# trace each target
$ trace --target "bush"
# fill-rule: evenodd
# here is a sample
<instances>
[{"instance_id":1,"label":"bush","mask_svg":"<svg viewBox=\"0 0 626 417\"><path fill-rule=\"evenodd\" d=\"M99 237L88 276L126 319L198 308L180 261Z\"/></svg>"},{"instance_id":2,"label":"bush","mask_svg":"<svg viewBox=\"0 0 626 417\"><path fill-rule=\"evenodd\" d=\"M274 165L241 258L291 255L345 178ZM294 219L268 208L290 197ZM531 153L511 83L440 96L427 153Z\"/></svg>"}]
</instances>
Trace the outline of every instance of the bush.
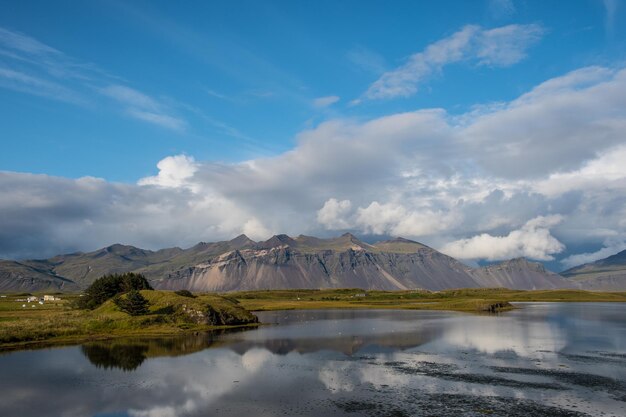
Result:
<instances>
[{"instance_id":1,"label":"bush","mask_svg":"<svg viewBox=\"0 0 626 417\"><path fill-rule=\"evenodd\" d=\"M118 274L106 275L94 281L85 292L85 296L80 299L78 303L79 308L93 309L99 306L109 299L121 294L134 290L153 290L146 278L142 274L128 273L123 274Z\"/></svg>"},{"instance_id":2,"label":"bush","mask_svg":"<svg viewBox=\"0 0 626 417\"><path fill-rule=\"evenodd\" d=\"M116 296L114 299L114 303L123 311L133 316L142 315L148 313L148 307L149 303L147 299L141 295L139 291L133 289L128 292L125 296Z\"/></svg>"},{"instance_id":3,"label":"bush","mask_svg":"<svg viewBox=\"0 0 626 417\"><path fill-rule=\"evenodd\" d=\"M190 291L186 290L182 289L184 290L179 290L175 291L175 294L180 296L192 298L196 298L196 296L192 293Z\"/></svg>"}]
</instances>

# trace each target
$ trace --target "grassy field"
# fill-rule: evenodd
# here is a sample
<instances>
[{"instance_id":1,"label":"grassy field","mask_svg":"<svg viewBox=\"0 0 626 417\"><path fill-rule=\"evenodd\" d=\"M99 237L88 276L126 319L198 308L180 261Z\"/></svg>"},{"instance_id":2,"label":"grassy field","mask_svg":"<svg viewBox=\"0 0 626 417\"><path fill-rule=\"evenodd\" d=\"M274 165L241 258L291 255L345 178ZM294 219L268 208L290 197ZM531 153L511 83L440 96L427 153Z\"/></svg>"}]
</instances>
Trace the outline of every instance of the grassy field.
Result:
<instances>
[{"instance_id":1,"label":"grassy field","mask_svg":"<svg viewBox=\"0 0 626 417\"><path fill-rule=\"evenodd\" d=\"M180 297L169 291L144 291L140 292L150 301L150 313L140 316L131 316L119 310L111 300L94 310L78 310L72 306L79 295L60 295L61 301L46 302L42 305L18 300L25 299L26 295L6 295L0 298L0 349L14 349L34 345L84 342L119 337L172 335L228 327L199 324L180 312L183 306L199 311L215 310L222 316L247 321L251 319L250 311L301 309L335 309L339 308L451 310L478 313L504 311L514 307L508 303L518 301L597 302L626 302L626 292L610 292L606 293L568 290L522 291L502 289L463 289L434 292L426 291L402 291L398 292L368 291L357 289L335 289L331 290L289 290L241 292L224 294L202 294L195 298Z\"/></svg>"},{"instance_id":2,"label":"grassy field","mask_svg":"<svg viewBox=\"0 0 626 417\"><path fill-rule=\"evenodd\" d=\"M226 296L238 300L243 307L252 311L298 309L353 308L408 309L448 310L472 312L493 311L493 305L502 304L495 309L500 311L512 308L508 303L518 301L589 302L626 302L626 292L593 292L573 290L549 290L525 291L502 289L462 289L433 292L427 291L365 291L358 289L343 289L339 290L301 290L257 291L230 293Z\"/></svg>"}]
</instances>

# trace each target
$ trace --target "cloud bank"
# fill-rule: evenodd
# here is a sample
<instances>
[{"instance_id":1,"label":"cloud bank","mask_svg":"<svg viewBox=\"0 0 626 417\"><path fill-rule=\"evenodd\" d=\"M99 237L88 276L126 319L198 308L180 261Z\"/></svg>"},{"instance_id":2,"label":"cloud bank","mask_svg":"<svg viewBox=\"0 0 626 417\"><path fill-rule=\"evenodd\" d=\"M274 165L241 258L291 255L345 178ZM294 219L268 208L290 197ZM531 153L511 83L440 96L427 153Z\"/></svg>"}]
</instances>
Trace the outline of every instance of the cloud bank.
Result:
<instances>
[{"instance_id":1,"label":"cloud bank","mask_svg":"<svg viewBox=\"0 0 626 417\"><path fill-rule=\"evenodd\" d=\"M567 247L586 245L596 251L608 241L626 241L626 136L626 70L589 66L542 83L511 101L453 117L443 109L424 109L366 120L334 119L298 134L295 148L276 156L235 163L196 161L191 156L173 155L158 162L158 172L133 184L112 183L96 178L70 179L10 172L0 172L0 257L45 256L72 250L88 250L118 242L153 248L231 238L243 232L258 240L274 233L336 234L343 229L365 234L396 235L416 239L460 258L496 260L520 255L544 261L562 255L567 266L575 259ZM150 101L134 105L150 108Z\"/></svg>"}]
</instances>

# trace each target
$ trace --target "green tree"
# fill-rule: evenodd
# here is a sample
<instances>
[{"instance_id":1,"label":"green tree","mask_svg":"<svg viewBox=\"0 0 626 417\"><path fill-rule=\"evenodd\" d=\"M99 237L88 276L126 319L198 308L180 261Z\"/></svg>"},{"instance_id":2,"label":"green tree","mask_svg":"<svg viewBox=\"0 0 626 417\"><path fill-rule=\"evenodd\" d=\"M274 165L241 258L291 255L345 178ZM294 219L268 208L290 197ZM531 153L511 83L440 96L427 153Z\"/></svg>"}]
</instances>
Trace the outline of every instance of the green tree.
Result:
<instances>
[{"instance_id":1,"label":"green tree","mask_svg":"<svg viewBox=\"0 0 626 417\"><path fill-rule=\"evenodd\" d=\"M127 293L123 296L116 296L114 299L115 304L122 310L133 316L141 315L148 313L148 307L149 303L147 299L141 295L139 291L132 289Z\"/></svg>"},{"instance_id":2,"label":"green tree","mask_svg":"<svg viewBox=\"0 0 626 417\"><path fill-rule=\"evenodd\" d=\"M126 293L132 290L153 290L146 278L142 274L128 273L116 274L106 275L94 281L87 289L83 297L79 299L78 306L81 308L92 309L96 308L108 300L120 294Z\"/></svg>"}]
</instances>

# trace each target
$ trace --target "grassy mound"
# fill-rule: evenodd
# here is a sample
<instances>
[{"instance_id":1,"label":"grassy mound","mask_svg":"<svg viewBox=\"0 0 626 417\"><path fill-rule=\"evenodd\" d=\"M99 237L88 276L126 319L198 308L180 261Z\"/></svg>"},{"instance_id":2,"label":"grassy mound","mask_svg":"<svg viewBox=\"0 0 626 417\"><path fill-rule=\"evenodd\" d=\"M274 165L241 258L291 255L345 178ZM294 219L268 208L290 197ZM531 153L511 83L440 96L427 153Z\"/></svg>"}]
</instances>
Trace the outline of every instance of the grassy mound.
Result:
<instances>
[{"instance_id":1,"label":"grassy mound","mask_svg":"<svg viewBox=\"0 0 626 417\"><path fill-rule=\"evenodd\" d=\"M39 310L37 315L13 316L11 320L0 321L0 347L4 347L32 342L69 340L138 335L155 335L174 334L187 330L205 330L225 326L236 326L258 323L258 318L234 301L217 295L200 295L194 298L181 296L169 291L142 290L140 294L149 301L149 310L147 314L132 316L121 310L112 299L105 302L99 307L91 311L74 309L67 305L63 308Z\"/></svg>"}]
</instances>

